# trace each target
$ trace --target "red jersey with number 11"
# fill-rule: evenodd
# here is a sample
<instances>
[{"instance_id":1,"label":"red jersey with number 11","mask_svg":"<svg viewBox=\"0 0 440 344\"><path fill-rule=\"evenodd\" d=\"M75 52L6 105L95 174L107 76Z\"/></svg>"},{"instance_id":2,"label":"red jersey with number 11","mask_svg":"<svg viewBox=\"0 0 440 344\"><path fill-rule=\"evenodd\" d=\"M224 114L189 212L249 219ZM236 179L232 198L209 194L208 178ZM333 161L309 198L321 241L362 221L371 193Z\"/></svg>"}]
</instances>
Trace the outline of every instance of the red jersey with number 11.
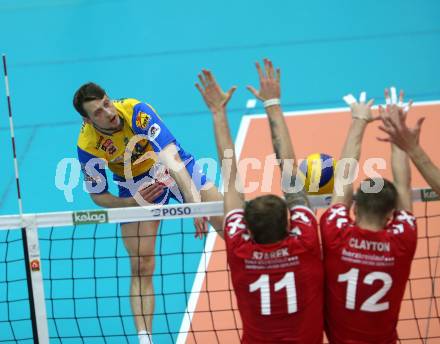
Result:
<instances>
[{"instance_id":1,"label":"red jersey with number 11","mask_svg":"<svg viewBox=\"0 0 440 344\"><path fill-rule=\"evenodd\" d=\"M290 229L288 236L280 242L272 244L257 244L252 240L244 219L244 212L241 208L230 212L225 218L225 237L228 260L231 272L232 280L243 325L243 332L242 343L274 343L321 344L323 337L323 270L315 216L310 209L297 206L290 210L291 214Z\"/></svg>"},{"instance_id":2,"label":"red jersey with number 11","mask_svg":"<svg viewBox=\"0 0 440 344\"><path fill-rule=\"evenodd\" d=\"M392 220L387 227L382 230L375 232L357 227L349 216L349 209L343 204L332 205L322 216L320 226L323 245L326 278L325 285L325 327L330 343L334 344L358 343L390 344L396 342L397 338L396 328L399 314L400 306L404 293L416 247L417 239L417 229L415 216L405 211L396 211Z\"/></svg>"}]
</instances>

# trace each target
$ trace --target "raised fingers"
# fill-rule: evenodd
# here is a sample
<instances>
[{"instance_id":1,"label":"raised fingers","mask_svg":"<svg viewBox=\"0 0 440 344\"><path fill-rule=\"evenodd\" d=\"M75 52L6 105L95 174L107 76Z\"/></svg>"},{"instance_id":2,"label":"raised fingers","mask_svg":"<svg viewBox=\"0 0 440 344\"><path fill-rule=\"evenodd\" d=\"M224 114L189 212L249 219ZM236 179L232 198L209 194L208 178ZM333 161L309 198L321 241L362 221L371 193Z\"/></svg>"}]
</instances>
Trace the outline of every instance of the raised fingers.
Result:
<instances>
[{"instance_id":1,"label":"raised fingers","mask_svg":"<svg viewBox=\"0 0 440 344\"><path fill-rule=\"evenodd\" d=\"M380 130L385 133L389 135L391 138L395 132L394 128L390 127L385 125L386 126L378 126L379 130Z\"/></svg>"},{"instance_id":2,"label":"raised fingers","mask_svg":"<svg viewBox=\"0 0 440 344\"><path fill-rule=\"evenodd\" d=\"M389 88L385 88L384 93L385 98L385 102L386 106L391 105L391 100L390 93L388 89Z\"/></svg>"},{"instance_id":3,"label":"raised fingers","mask_svg":"<svg viewBox=\"0 0 440 344\"><path fill-rule=\"evenodd\" d=\"M397 92L395 87L390 87L391 99L391 104L393 104L393 105L397 104Z\"/></svg>"},{"instance_id":4,"label":"raised fingers","mask_svg":"<svg viewBox=\"0 0 440 344\"><path fill-rule=\"evenodd\" d=\"M380 105L378 107L379 114L382 118L383 120L387 114L384 108Z\"/></svg>"},{"instance_id":5,"label":"raised fingers","mask_svg":"<svg viewBox=\"0 0 440 344\"><path fill-rule=\"evenodd\" d=\"M232 87L228 90L226 94L227 94L228 100L232 97L233 93L236 91L237 87L235 86Z\"/></svg>"},{"instance_id":6,"label":"raised fingers","mask_svg":"<svg viewBox=\"0 0 440 344\"><path fill-rule=\"evenodd\" d=\"M272 63L269 59L265 58L264 61L265 65L266 75L269 77L267 78L273 79L275 75L274 68Z\"/></svg>"},{"instance_id":7,"label":"raised fingers","mask_svg":"<svg viewBox=\"0 0 440 344\"><path fill-rule=\"evenodd\" d=\"M398 106L401 108L403 108L404 104L404 91L402 90L400 90L399 95Z\"/></svg>"},{"instance_id":8,"label":"raised fingers","mask_svg":"<svg viewBox=\"0 0 440 344\"><path fill-rule=\"evenodd\" d=\"M386 137L376 137L378 141L385 142L391 142L391 131L390 129L383 126L378 126L379 129L383 132L389 135Z\"/></svg>"},{"instance_id":9,"label":"raised fingers","mask_svg":"<svg viewBox=\"0 0 440 344\"><path fill-rule=\"evenodd\" d=\"M423 118L419 118L416 123L415 129L417 133L419 133L423 124L424 120L425 122L426 117L421 117Z\"/></svg>"},{"instance_id":10,"label":"raised fingers","mask_svg":"<svg viewBox=\"0 0 440 344\"><path fill-rule=\"evenodd\" d=\"M402 110L405 114L408 113L411 108L413 104L413 100L411 99L406 105L402 104Z\"/></svg>"},{"instance_id":11,"label":"raised fingers","mask_svg":"<svg viewBox=\"0 0 440 344\"><path fill-rule=\"evenodd\" d=\"M205 218L195 218L194 220L194 224L196 228L196 230L195 237L198 238L202 239L204 234L206 234L207 230L207 224Z\"/></svg>"},{"instance_id":12,"label":"raised fingers","mask_svg":"<svg viewBox=\"0 0 440 344\"><path fill-rule=\"evenodd\" d=\"M207 84L212 83L216 83L215 77L214 76L210 70L205 70L204 68L203 73L204 74L207 81Z\"/></svg>"},{"instance_id":13,"label":"raised fingers","mask_svg":"<svg viewBox=\"0 0 440 344\"><path fill-rule=\"evenodd\" d=\"M357 102L355 98L352 94L348 94L344 96L343 99L347 105L351 106L350 107Z\"/></svg>"},{"instance_id":14,"label":"raised fingers","mask_svg":"<svg viewBox=\"0 0 440 344\"><path fill-rule=\"evenodd\" d=\"M195 87L198 89L202 96L203 96L204 92L204 89L197 83L195 83Z\"/></svg>"},{"instance_id":15,"label":"raised fingers","mask_svg":"<svg viewBox=\"0 0 440 344\"><path fill-rule=\"evenodd\" d=\"M257 71L259 75L260 80L266 79L265 78L265 77L262 69L258 61L257 60L256 65Z\"/></svg>"},{"instance_id":16,"label":"raised fingers","mask_svg":"<svg viewBox=\"0 0 440 344\"><path fill-rule=\"evenodd\" d=\"M207 86L207 81L205 79L204 74L203 76L200 72L198 75L198 79L199 78L201 84L202 84L205 89Z\"/></svg>"},{"instance_id":17,"label":"raised fingers","mask_svg":"<svg viewBox=\"0 0 440 344\"><path fill-rule=\"evenodd\" d=\"M248 84L247 88L256 98L260 99L259 93L253 86L249 85Z\"/></svg>"}]
</instances>

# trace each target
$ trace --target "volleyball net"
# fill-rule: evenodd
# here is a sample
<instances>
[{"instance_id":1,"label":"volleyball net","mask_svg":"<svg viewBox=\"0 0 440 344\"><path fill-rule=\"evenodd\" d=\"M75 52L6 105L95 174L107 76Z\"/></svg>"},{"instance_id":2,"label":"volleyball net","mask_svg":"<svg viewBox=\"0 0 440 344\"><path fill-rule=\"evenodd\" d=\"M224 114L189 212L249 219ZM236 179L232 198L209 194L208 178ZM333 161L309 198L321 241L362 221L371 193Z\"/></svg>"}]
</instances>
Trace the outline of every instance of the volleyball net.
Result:
<instances>
[{"instance_id":1,"label":"volleyball net","mask_svg":"<svg viewBox=\"0 0 440 344\"><path fill-rule=\"evenodd\" d=\"M202 240L194 239L193 217L222 215L222 202L198 204L175 204L158 207L116 209L0 216L0 343L73 343L139 343L130 306L130 259L124 246L120 223L156 220L162 220L155 241L155 271L153 277L155 304L153 320L153 339L155 343L239 343L241 325L226 259L224 242L212 231ZM413 193L419 230L418 246L400 315L398 330L401 343L440 343L440 204L437 195L428 189L416 189ZM315 208L324 208L329 201L329 196L313 196L312 201ZM29 259L25 262L23 246L27 247ZM27 232L27 243L23 245L22 231ZM33 303L29 298L28 287L32 289ZM30 268L30 279L26 273L26 263Z\"/></svg>"}]
</instances>

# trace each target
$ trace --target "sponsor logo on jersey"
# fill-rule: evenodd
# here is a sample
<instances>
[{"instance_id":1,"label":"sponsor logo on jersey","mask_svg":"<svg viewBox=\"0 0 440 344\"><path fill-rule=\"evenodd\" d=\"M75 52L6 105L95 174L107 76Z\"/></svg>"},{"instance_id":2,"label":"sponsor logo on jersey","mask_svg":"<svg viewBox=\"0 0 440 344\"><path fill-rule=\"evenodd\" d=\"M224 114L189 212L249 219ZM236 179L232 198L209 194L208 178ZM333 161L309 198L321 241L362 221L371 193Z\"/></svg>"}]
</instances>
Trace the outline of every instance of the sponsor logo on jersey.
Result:
<instances>
[{"instance_id":1,"label":"sponsor logo on jersey","mask_svg":"<svg viewBox=\"0 0 440 344\"><path fill-rule=\"evenodd\" d=\"M143 154L147 151L148 145L148 141L143 139L136 143L130 155L131 159L131 163L135 163L138 159L140 159ZM126 151L128 150L127 146L130 142L129 138L125 137L124 138L124 144L126 147ZM121 161L116 161L119 162Z\"/></svg>"},{"instance_id":2,"label":"sponsor logo on jersey","mask_svg":"<svg viewBox=\"0 0 440 344\"><path fill-rule=\"evenodd\" d=\"M101 210L97 211L84 211L74 212L72 215L73 219L73 223L76 225L87 224L95 224L104 223L108 222L108 215L107 211L104 211Z\"/></svg>"},{"instance_id":3,"label":"sponsor logo on jersey","mask_svg":"<svg viewBox=\"0 0 440 344\"><path fill-rule=\"evenodd\" d=\"M112 140L110 139L106 139L102 145L101 144L101 149L105 151L106 152L111 155L115 153L117 149Z\"/></svg>"},{"instance_id":4,"label":"sponsor logo on jersey","mask_svg":"<svg viewBox=\"0 0 440 344\"><path fill-rule=\"evenodd\" d=\"M147 128L148 124L149 121L151 117L147 114L143 112L139 112L136 117L136 126L143 129Z\"/></svg>"},{"instance_id":5,"label":"sponsor logo on jersey","mask_svg":"<svg viewBox=\"0 0 440 344\"><path fill-rule=\"evenodd\" d=\"M100 149L109 154L112 155L118 150L111 139L106 139L105 141L103 136L100 136L95 147L96 149Z\"/></svg>"},{"instance_id":6,"label":"sponsor logo on jersey","mask_svg":"<svg viewBox=\"0 0 440 344\"><path fill-rule=\"evenodd\" d=\"M37 259L35 259L31 261L30 264L31 271L36 272L40 271L40 261Z\"/></svg>"},{"instance_id":7,"label":"sponsor logo on jersey","mask_svg":"<svg viewBox=\"0 0 440 344\"><path fill-rule=\"evenodd\" d=\"M161 131L161 130L160 126L156 123L155 123L148 129L148 133L147 136L149 140L155 140L159 135Z\"/></svg>"}]
</instances>

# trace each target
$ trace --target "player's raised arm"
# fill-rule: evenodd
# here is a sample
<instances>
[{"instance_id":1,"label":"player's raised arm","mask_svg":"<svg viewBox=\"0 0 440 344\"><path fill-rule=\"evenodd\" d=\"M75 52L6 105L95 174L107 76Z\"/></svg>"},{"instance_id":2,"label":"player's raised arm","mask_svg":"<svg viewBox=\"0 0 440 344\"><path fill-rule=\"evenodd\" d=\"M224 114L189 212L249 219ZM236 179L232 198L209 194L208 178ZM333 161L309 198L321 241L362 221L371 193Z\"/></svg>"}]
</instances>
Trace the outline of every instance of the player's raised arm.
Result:
<instances>
[{"instance_id":1,"label":"player's raised arm","mask_svg":"<svg viewBox=\"0 0 440 344\"><path fill-rule=\"evenodd\" d=\"M405 151L401 150L398 146L392 143L391 146L391 161L393 177L393 182L396 188L398 194L397 205L397 210L405 210L412 211L413 207L412 205L411 184L411 172L409 162L409 158ZM391 88L392 97L390 99L390 93L387 88L385 91L385 98L388 104L385 109L381 105L379 108L379 113L382 120L386 122L392 117L405 119L407 114L407 109L396 104L397 99L395 88ZM403 104L404 93L401 90L399 98L399 104ZM408 108L409 111L411 101Z\"/></svg>"},{"instance_id":2,"label":"player's raised arm","mask_svg":"<svg viewBox=\"0 0 440 344\"><path fill-rule=\"evenodd\" d=\"M280 98L281 94L280 87L280 69L275 69L272 63L269 59L264 59L264 72L257 61L256 66L259 76L260 86L260 91L251 86L247 87L250 92L257 98L263 102L269 120L272 142L276 157L280 160L282 173L283 177L287 175L290 178L289 185L295 187L297 171L297 165L293 147L288 129L285 121L280 103ZM305 205L309 206L309 201L303 188L299 191L290 193L284 192L286 202L289 207L296 205ZM288 173L284 173L287 167L292 168ZM288 166L290 163L292 166Z\"/></svg>"},{"instance_id":3,"label":"player's raised arm","mask_svg":"<svg viewBox=\"0 0 440 344\"><path fill-rule=\"evenodd\" d=\"M178 190L183 196L184 202L189 203L197 203L201 202L201 196L186 166L189 163L180 154L181 148L174 136L151 106L145 103L137 103L134 107L134 114L132 120L132 125L135 133L146 136L153 150L157 155L160 161L168 170L171 176L177 184ZM196 237L203 237L207 232L207 223L205 218L195 218L194 223L196 230ZM148 154L141 159L154 159L154 155ZM135 149L134 146L130 149Z\"/></svg>"},{"instance_id":4,"label":"player's raised arm","mask_svg":"<svg viewBox=\"0 0 440 344\"><path fill-rule=\"evenodd\" d=\"M199 192L198 192L190 175L185 167L185 165L181 158L179 154L179 148L173 143L168 143L158 154L159 158L169 170L170 174L177 184L180 190L183 194L186 203L197 203L201 202L201 197Z\"/></svg>"},{"instance_id":5,"label":"player's raised arm","mask_svg":"<svg viewBox=\"0 0 440 344\"><path fill-rule=\"evenodd\" d=\"M351 124L347 136L335 174L335 184L331 204L342 203L349 207L351 206L353 199L353 174L360 157L362 141L368 123L374 120L372 116L371 107L374 101L372 99L366 102L366 96L364 92L362 92L359 103L356 101L352 95L345 96L344 99L350 105L352 118Z\"/></svg>"},{"instance_id":6,"label":"player's raised arm","mask_svg":"<svg viewBox=\"0 0 440 344\"><path fill-rule=\"evenodd\" d=\"M419 140L422 125L425 119L424 117L417 120L415 127L409 128L405 122L405 118L398 116L389 116L384 122L384 126L379 128L389 135L388 137L379 139L379 140L393 143L406 152L416 167L433 190L438 194L440 194L440 169L436 166L434 164L420 145Z\"/></svg>"},{"instance_id":7,"label":"player's raised arm","mask_svg":"<svg viewBox=\"0 0 440 344\"><path fill-rule=\"evenodd\" d=\"M199 193L179 154L180 148L176 143L176 139L151 106L145 103L138 103L134 108L138 113L132 120L135 133L138 134L146 135L153 150L158 155L159 159L168 169L172 177L176 182L183 195L186 202L198 203L202 201ZM138 118L140 112L146 115L145 125L142 122L142 118ZM154 156L148 154L148 158L153 158Z\"/></svg>"},{"instance_id":8,"label":"player's raised arm","mask_svg":"<svg viewBox=\"0 0 440 344\"><path fill-rule=\"evenodd\" d=\"M226 92L221 89L211 72L207 70L202 70L202 73L198 75L200 83L196 83L196 86L213 116L216 142L219 160L222 164L222 174L224 185L224 211L225 215L232 210L244 207L244 196L241 192L241 190L237 190L237 181L238 177L235 151L226 116L226 106L236 89L235 85Z\"/></svg>"}]
</instances>

